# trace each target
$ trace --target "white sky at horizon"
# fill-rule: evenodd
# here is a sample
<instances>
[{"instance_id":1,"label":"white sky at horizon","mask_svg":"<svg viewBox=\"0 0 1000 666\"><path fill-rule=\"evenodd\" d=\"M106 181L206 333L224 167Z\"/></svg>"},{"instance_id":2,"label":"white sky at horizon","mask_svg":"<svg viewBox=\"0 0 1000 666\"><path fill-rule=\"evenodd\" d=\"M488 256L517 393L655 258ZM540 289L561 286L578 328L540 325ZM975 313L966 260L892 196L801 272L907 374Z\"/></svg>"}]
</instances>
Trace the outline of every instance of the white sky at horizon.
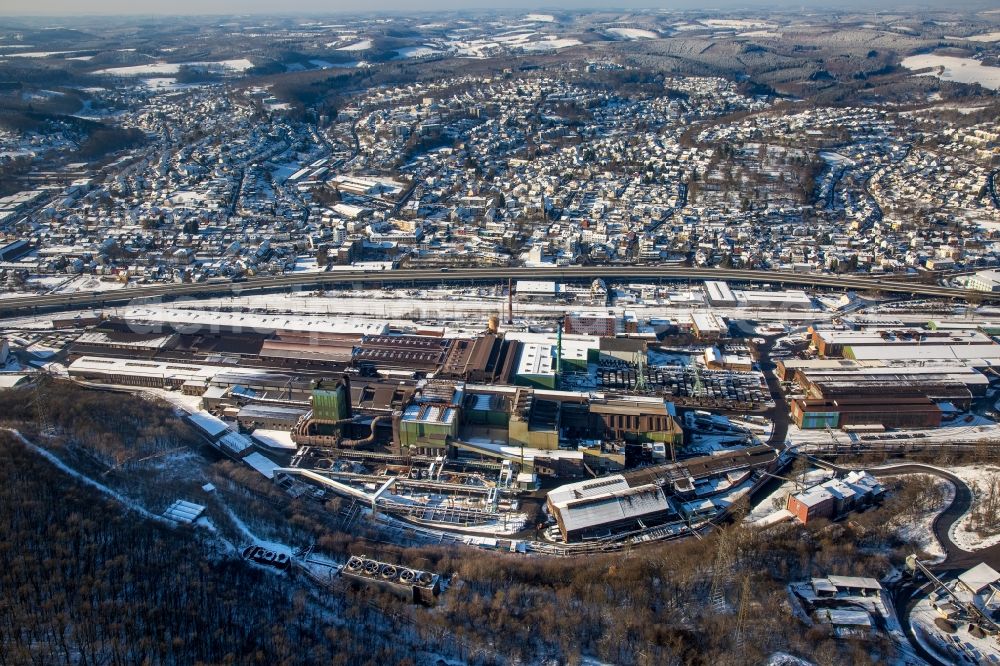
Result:
<instances>
[{"instance_id":1,"label":"white sky at horizon","mask_svg":"<svg viewBox=\"0 0 1000 666\"><path fill-rule=\"evenodd\" d=\"M766 0L459 0L371 0L361 3L356 0L294 0L289 3L276 3L272 0L126 0L3 0L0 4L0 15L9 16L162 15L232 15L265 14L271 15L380 12L424 12L470 10L509 10L544 13L550 11L581 9L611 11L633 9L714 9L737 10L741 8L758 11L770 8L816 10L821 8L874 9L871 0ZM877 9L882 12L893 6L941 8L934 0L877 0ZM992 0L959 0L951 2L950 7L993 7Z\"/></svg>"}]
</instances>

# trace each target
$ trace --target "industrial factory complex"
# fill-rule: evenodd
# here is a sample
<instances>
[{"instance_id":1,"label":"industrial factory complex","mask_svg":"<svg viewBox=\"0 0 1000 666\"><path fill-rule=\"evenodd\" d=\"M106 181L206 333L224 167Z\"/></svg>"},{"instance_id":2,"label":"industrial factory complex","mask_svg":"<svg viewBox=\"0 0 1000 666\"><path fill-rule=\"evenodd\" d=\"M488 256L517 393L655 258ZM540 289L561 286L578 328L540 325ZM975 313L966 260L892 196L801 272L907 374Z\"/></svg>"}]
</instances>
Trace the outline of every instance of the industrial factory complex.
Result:
<instances>
[{"instance_id":1,"label":"industrial factory complex","mask_svg":"<svg viewBox=\"0 0 1000 666\"><path fill-rule=\"evenodd\" d=\"M837 466L865 455L977 451L1000 435L997 409L1000 318L851 310L863 301L838 301L844 312L822 317L793 307L798 295L782 291L769 302L760 292L708 281L697 307L688 306L693 286L652 293L667 307L632 306L632 298L646 288L603 283L555 288L540 281L518 285L517 300L508 289L486 313L458 299L463 317L383 318L330 311L311 315L246 301L152 304L32 317L28 326L3 331L4 387L31 386L31 374L40 368L94 389L149 394L178 406L196 441L293 498L322 502L342 530L396 544L453 544L555 557L623 550L653 542L706 537L732 521L766 531L779 524L857 530L863 512L886 509L898 488L881 467ZM406 602L433 607L449 582L434 572L372 552L352 551L346 563L329 563L256 541L242 549L244 560L273 572L302 570L326 587L344 586L393 595ZM898 621L886 609L886 582L833 574L789 586L789 601L804 623L844 640L870 642ZM944 652L987 655L995 627L976 613L977 593L993 604L994 574L989 583L934 580L937 592L918 602L913 620ZM196 521L205 506L179 498L162 514L171 520ZM747 319L748 293L768 315ZM904 473L951 473L919 466ZM305 304L331 296L300 297Z\"/></svg>"},{"instance_id":2,"label":"industrial factory complex","mask_svg":"<svg viewBox=\"0 0 1000 666\"><path fill-rule=\"evenodd\" d=\"M1000 353L991 322L918 321L854 315L801 327L749 324L731 315L752 292L712 280L705 285L705 301L715 306L670 318L644 317L629 309L568 308L542 325L512 325L513 295L507 295L507 310L461 327L340 315L312 316L260 310L137 305L123 309L52 317L50 325L61 343L66 375L85 384L174 393L188 405L189 421L204 441L225 455L246 464L291 493L331 494L348 500L373 519L456 534L472 542L506 537L541 550L682 536L724 519L780 476L791 460L787 429L805 436L811 431L844 433L854 443L931 442L939 429L993 396ZM883 489L862 473L791 493L784 503L787 517L805 523L821 518L831 520L880 501ZM516 290L523 303L554 302L562 292L551 284L521 281ZM782 292L773 307L786 307L798 295ZM596 281L589 292L614 291ZM30 355L32 340L16 339Z\"/></svg>"},{"instance_id":3,"label":"industrial factory complex","mask_svg":"<svg viewBox=\"0 0 1000 666\"><path fill-rule=\"evenodd\" d=\"M0 522L11 534L0 586L0 666L10 663L525 664L1000 664L1000 1L782 7L661 7L575 11L568 3L449 3L455 11L395 1L400 9L322 3L185 12L133 3L116 17L84 4L8 1L0 39L0 287Z\"/></svg>"}]
</instances>

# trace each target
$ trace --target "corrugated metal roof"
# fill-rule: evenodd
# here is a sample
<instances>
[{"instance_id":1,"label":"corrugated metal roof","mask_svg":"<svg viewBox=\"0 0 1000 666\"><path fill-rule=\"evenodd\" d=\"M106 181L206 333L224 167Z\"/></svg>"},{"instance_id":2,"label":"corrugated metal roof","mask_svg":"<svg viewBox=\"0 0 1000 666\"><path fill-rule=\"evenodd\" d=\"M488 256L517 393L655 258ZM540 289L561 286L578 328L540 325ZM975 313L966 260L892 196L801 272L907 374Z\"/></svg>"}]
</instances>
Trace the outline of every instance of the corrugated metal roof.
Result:
<instances>
[{"instance_id":1,"label":"corrugated metal roof","mask_svg":"<svg viewBox=\"0 0 1000 666\"><path fill-rule=\"evenodd\" d=\"M236 454L241 453L251 447L252 443L247 437L235 432L231 432L220 439L219 444L223 447Z\"/></svg>"},{"instance_id":2,"label":"corrugated metal roof","mask_svg":"<svg viewBox=\"0 0 1000 666\"><path fill-rule=\"evenodd\" d=\"M566 531L582 530L629 519L636 519L654 514L670 511L671 508L661 488L654 485L649 485L565 502L556 505Z\"/></svg>"},{"instance_id":3,"label":"corrugated metal roof","mask_svg":"<svg viewBox=\"0 0 1000 666\"><path fill-rule=\"evenodd\" d=\"M176 522L185 523L190 523L197 519L205 509L206 507L182 500L177 500L162 514L166 517Z\"/></svg>"},{"instance_id":4,"label":"corrugated metal roof","mask_svg":"<svg viewBox=\"0 0 1000 666\"><path fill-rule=\"evenodd\" d=\"M548 498L553 504L557 504L576 499L601 495L620 490L625 490L630 487L624 476L616 474L604 477L562 485L548 493Z\"/></svg>"}]
</instances>

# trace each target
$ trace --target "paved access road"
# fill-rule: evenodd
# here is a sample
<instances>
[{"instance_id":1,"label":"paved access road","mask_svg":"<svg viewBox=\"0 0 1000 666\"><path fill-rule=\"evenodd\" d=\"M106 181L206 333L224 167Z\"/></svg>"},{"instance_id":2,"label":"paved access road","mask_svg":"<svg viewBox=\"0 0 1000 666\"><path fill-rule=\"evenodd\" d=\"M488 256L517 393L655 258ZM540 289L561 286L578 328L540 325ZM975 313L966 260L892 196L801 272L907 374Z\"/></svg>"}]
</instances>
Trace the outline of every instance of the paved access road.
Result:
<instances>
[{"instance_id":1,"label":"paved access road","mask_svg":"<svg viewBox=\"0 0 1000 666\"><path fill-rule=\"evenodd\" d=\"M944 550L946 560L930 567L939 575L964 571L984 561L996 570L1000 565L1000 544L973 552L961 549L951 540L950 529L971 508L973 497L971 490L961 479L945 469L917 463L901 463L868 470L875 476L890 476L908 474L930 474L951 482L957 491L950 505L936 517L932 525L932 531ZM927 652L916 639L909 621L909 616L916 603L931 591L929 583L921 578L906 578L889 588L889 593L904 632L914 649L931 664L942 664L940 658ZM848 469L825 463L823 465L844 471Z\"/></svg>"},{"instance_id":2,"label":"paved access road","mask_svg":"<svg viewBox=\"0 0 1000 666\"><path fill-rule=\"evenodd\" d=\"M870 473L878 477L914 474L929 474L949 481L956 489L955 496L950 505L936 517L932 525L932 531L944 550L947 559L931 568L943 572L958 570L963 571L983 562L1000 571L1000 544L972 552L962 549L953 542L950 532L953 525L972 507L973 495L968 485L958 477L945 469L918 463L900 463L867 469ZM822 466L841 472L849 472L853 468L847 468L823 461Z\"/></svg>"}]
</instances>

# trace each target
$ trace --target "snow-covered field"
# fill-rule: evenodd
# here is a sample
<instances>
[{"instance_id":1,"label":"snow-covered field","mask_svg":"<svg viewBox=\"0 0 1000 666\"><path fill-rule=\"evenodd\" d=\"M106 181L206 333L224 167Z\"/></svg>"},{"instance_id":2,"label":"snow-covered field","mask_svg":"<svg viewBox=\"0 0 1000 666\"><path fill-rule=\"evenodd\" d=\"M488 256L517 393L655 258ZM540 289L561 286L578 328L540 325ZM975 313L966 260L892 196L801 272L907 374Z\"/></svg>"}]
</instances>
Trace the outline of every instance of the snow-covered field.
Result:
<instances>
[{"instance_id":1,"label":"snow-covered field","mask_svg":"<svg viewBox=\"0 0 1000 666\"><path fill-rule=\"evenodd\" d=\"M141 79L142 84L147 88L157 93L167 93L200 88L204 84L196 83L179 83L176 78L170 77L153 77L151 78L145 78Z\"/></svg>"},{"instance_id":2,"label":"snow-covered field","mask_svg":"<svg viewBox=\"0 0 1000 666\"><path fill-rule=\"evenodd\" d=\"M88 275L81 275L53 289L52 293L73 293L81 291L97 291L118 290L126 287L127 285L116 280L111 280L105 281L96 276Z\"/></svg>"},{"instance_id":3,"label":"snow-covered field","mask_svg":"<svg viewBox=\"0 0 1000 666\"><path fill-rule=\"evenodd\" d=\"M738 33L738 36L743 37L749 37L766 38L779 39L784 36L782 32L778 32L766 30L752 30Z\"/></svg>"},{"instance_id":4,"label":"snow-covered field","mask_svg":"<svg viewBox=\"0 0 1000 666\"><path fill-rule=\"evenodd\" d=\"M839 153L831 151L819 151L819 157L829 164L836 166L842 166L846 164L849 165L853 163L849 158Z\"/></svg>"},{"instance_id":5,"label":"snow-covered field","mask_svg":"<svg viewBox=\"0 0 1000 666\"><path fill-rule=\"evenodd\" d=\"M646 39L655 39L660 38L658 34L649 30L629 28L610 28L605 31L623 39L629 40Z\"/></svg>"},{"instance_id":6,"label":"snow-covered field","mask_svg":"<svg viewBox=\"0 0 1000 666\"><path fill-rule=\"evenodd\" d=\"M372 42L370 39L366 39L346 46L340 47L336 50L343 51L360 51L367 50L372 48Z\"/></svg>"},{"instance_id":7,"label":"snow-covered field","mask_svg":"<svg viewBox=\"0 0 1000 666\"><path fill-rule=\"evenodd\" d=\"M715 28L750 29L755 28L767 28L776 27L775 24L767 21L745 20L739 19L735 20L727 19L707 19L700 22L707 26Z\"/></svg>"},{"instance_id":8,"label":"snow-covered field","mask_svg":"<svg viewBox=\"0 0 1000 666\"><path fill-rule=\"evenodd\" d=\"M187 413L193 413L198 412L201 408L201 396L184 394L178 391L173 391L165 389L153 388L145 388L141 392L146 395L160 399Z\"/></svg>"},{"instance_id":9,"label":"snow-covered field","mask_svg":"<svg viewBox=\"0 0 1000 666\"><path fill-rule=\"evenodd\" d=\"M52 51L50 52L21 52L6 54L11 57L40 58L44 58L61 55L76 53L76 51Z\"/></svg>"},{"instance_id":10,"label":"snow-covered field","mask_svg":"<svg viewBox=\"0 0 1000 666\"><path fill-rule=\"evenodd\" d=\"M419 58L437 54L441 51L427 46L415 46L398 49L397 50L398 55L403 58Z\"/></svg>"},{"instance_id":11,"label":"snow-covered field","mask_svg":"<svg viewBox=\"0 0 1000 666\"><path fill-rule=\"evenodd\" d=\"M318 266L315 256L300 256L295 259L294 272L317 272L321 271L325 268Z\"/></svg>"},{"instance_id":12,"label":"snow-covered field","mask_svg":"<svg viewBox=\"0 0 1000 666\"><path fill-rule=\"evenodd\" d=\"M935 68L933 72L918 74L922 76L926 75L935 76L943 80L968 84L977 83L990 90L1000 90L1000 67L994 67L986 66L974 59L930 54L923 54L907 57L901 61L901 65L911 70L920 70L930 68Z\"/></svg>"},{"instance_id":13,"label":"snow-covered field","mask_svg":"<svg viewBox=\"0 0 1000 666\"><path fill-rule=\"evenodd\" d=\"M956 490L953 484L944 479L930 475L914 475L905 477L909 479L920 478L929 478L941 493L940 503L935 507L928 510L919 511L914 515L897 515L890 521L890 525L902 539L913 542L925 553L931 556L936 563L944 560L945 554L942 546L933 534L932 528L934 519L950 506L956 495Z\"/></svg>"},{"instance_id":14,"label":"snow-covered field","mask_svg":"<svg viewBox=\"0 0 1000 666\"><path fill-rule=\"evenodd\" d=\"M530 51L558 50L581 44L579 40L572 38L557 38L551 36L538 41L523 43L520 45L523 50Z\"/></svg>"},{"instance_id":15,"label":"snow-covered field","mask_svg":"<svg viewBox=\"0 0 1000 666\"><path fill-rule=\"evenodd\" d=\"M1000 478L1000 467L988 465L978 465L976 466L952 467L947 469L965 482L973 491L973 510L983 501L983 496L992 477ZM981 536L970 529L971 511L964 516L952 527L950 535L954 543L961 548L968 551L976 551L1000 543L1000 532L992 535Z\"/></svg>"},{"instance_id":16,"label":"snow-covered field","mask_svg":"<svg viewBox=\"0 0 1000 666\"><path fill-rule=\"evenodd\" d=\"M965 37L948 37L948 39L962 39L967 41L982 42L993 42L1000 41L1000 31L996 31L988 33Z\"/></svg>"},{"instance_id":17,"label":"snow-covered field","mask_svg":"<svg viewBox=\"0 0 1000 666\"><path fill-rule=\"evenodd\" d=\"M94 74L104 74L118 76L170 75L177 74L183 66L210 68L219 68L242 72L253 67L253 63L247 59L234 59L229 60L210 62L166 63L157 63L104 69L95 71Z\"/></svg>"},{"instance_id":18,"label":"snow-covered field","mask_svg":"<svg viewBox=\"0 0 1000 666\"><path fill-rule=\"evenodd\" d=\"M532 13L534 14L529 14L524 17L524 21L537 22L555 22L555 16L548 14L544 14Z\"/></svg>"}]
</instances>

